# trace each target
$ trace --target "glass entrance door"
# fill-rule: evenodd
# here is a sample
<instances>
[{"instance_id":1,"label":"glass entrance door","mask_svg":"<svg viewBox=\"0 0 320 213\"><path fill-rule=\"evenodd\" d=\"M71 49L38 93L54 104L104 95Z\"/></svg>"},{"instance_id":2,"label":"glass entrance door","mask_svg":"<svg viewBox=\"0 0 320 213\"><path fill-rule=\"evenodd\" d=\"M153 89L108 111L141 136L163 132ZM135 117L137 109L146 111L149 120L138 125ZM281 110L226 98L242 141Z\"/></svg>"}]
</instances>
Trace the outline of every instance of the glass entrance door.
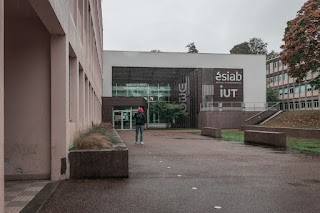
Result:
<instances>
[{"instance_id":1,"label":"glass entrance door","mask_svg":"<svg viewBox=\"0 0 320 213\"><path fill-rule=\"evenodd\" d=\"M122 129L131 129L131 115L130 117L131 112L127 111L122 111Z\"/></svg>"},{"instance_id":2,"label":"glass entrance door","mask_svg":"<svg viewBox=\"0 0 320 213\"><path fill-rule=\"evenodd\" d=\"M132 129L132 122L131 111L114 111L113 114L113 125L115 129L121 129L125 130Z\"/></svg>"},{"instance_id":3,"label":"glass entrance door","mask_svg":"<svg viewBox=\"0 0 320 213\"><path fill-rule=\"evenodd\" d=\"M113 121L114 119L114 123L113 125L115 129L122 129L122 119L121 119L122 117L121 112L114 112L113 115L114 113L113 119L114 117Z\"/></svg>"}]
</instances>

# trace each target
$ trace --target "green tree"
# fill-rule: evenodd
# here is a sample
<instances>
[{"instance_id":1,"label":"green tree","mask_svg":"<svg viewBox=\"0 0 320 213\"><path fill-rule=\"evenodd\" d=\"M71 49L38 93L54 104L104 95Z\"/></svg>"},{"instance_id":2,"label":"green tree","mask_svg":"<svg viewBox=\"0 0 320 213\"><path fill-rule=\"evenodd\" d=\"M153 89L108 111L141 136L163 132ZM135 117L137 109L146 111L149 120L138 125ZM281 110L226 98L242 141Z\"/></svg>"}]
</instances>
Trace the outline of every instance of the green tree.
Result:
<instances>
[{"instance_id":1,"label":"green tree","mask_svg":"<svg viewBox=\"0 0 320 213\"><path fill-rule=\"evenodd\" d=\"M268 44L264 42L263 41L261 38L257 38L255 37L248 40L250 41L247 42L243 42L234 46L230 51L231 54L267 54L267 46Z\"/></svg>"},{"instance_id":2,"label":"green tree","mask_svg":"<svg viewBox=\"0 0 320 213\"><path fill-rule=\"evenodd\" d=\"M184 117L188 115L185 111L184 113L183 107L179 104L173 103L159 102L155 102L157 103L152 103L150 106L150 111L154 112L158 112L160 117L166 122L167 127L169 127L172 122L173 124L173 121L179 118Z\"/></svg>"},{"instance_id":3,"label":"green tree","mask_svg":"<svg viewBox=\"0 0 320 213\"><path fill-rule=\"evenodd\" d=\"M278 95L276 91L271 88L267 88L266 92L267 102L278 102Z\"/></svg>"},{"instance_id":4,"label":"green tree","mask_svg":"<svg viewBox=\"0 0 320 213\"><path fill-rule=\"evenodd\" d=\"M288 71L290 76L297 79L297 82L303 81L307 75L308 72L310 71L314 73L320 68L320 0L308 0L297 13L297 15L295 19L288 21L283 40L285 44L281 46L282 50L280 54L280 58L284 64L288 65ZM309 83L317 89L320 87L320 76L318 76Z\"/></svg>"},{"instance_id":5,"label":"green tree","mask_svg":"<svg viewBox=\"0 0 320 213\"><path fill-rule=\"evenodd\" d=\"M196 47L194 43L195 42L192 42L190 43L185 47L188 48L188 53L198 53L199 52Z\"/></svg>"},{"instance_id":6,"label":"green tree","mask_svg":"<svg viewBox=\"0 0 320 213\"><path fill-rule=\"evenodd\" d=\"M230 51L231 54L252 54L251 50L250 49L248 42L243 42L243 43L235 45Z\"/></svg>"},{"instance_id":7,"label":"green tree","mask_svg":"<svg viewBox=\"0 0 320 213\"><path fill-rule=\"evenodd\" d=\"M268 43L265 43L261 38L257 38L255 37L250 39L248 44L253 55L254 54L258 54L267 55L268 51L267 52L267 47Z\"/></svg>"},{"instance_id":8,"label":"green tree","mask_svg":"<svg viewBox=\"0 0 320 213\"><path fill-rule=\"evenodd\" d=\"M271 52L267 54L267 60L270 60L279 56L279 53L278 53L273 50Z\"/></svg>"}]
</instances>

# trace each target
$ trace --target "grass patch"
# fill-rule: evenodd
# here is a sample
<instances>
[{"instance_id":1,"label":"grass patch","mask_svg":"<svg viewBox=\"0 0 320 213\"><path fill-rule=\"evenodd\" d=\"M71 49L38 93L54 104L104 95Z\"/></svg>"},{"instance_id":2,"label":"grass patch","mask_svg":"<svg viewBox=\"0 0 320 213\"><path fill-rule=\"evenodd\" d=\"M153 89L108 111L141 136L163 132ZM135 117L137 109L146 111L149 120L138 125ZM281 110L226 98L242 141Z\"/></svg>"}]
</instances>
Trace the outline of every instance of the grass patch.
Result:
<instances>
[{"instance_id":1,"label":"grass patch","mask_svg":"<svg viewBox=\"0 0 320 213\"><path fill-rule=\"evenodd\" d=\"M296 138L288 137L287 140L287 147L291 149L300 151L316 153L316 154L320 154L320 140L318 139L300 138Z\"/></svg>"},{"instance_id":2,"label":"grass patch","mask_svg":"<svg viewBox=\"0 0 320 213\"><path fill-rule=\"evenodd\" d=\"M222 130L221 133L222 139L226 141L232 141L243 142L244 140L244 132L239 130Z\"/></svg>"},{"instance_id":3,"label":"grass patch","mask_svg":"<svg viewBox=\"0 0 320 213\"><path fill-rule=\"evenodd\" d=\"M100 124L102 125L94 126L92 127L85 132L80 135L79 137L74 140L73 144L70 145L69 150L74 150L93 149L109 149L113 147L112 144L118 144L123 142L119 139L119 138L115 136L112 127L109 126L111 125L105 124Z\"/></svg>"},{"instance_id":4,"label":"grass patch","mask_svg":"<svg viewBox=\"0 0 320 213\"><path fill-rule=\"evenodd\" d=\"M295 150L305 152L309 152L313 153L320 154L320 140L318 139L304 138L299 138L287 137L287 149ZM233 141L244 142L244 132L239 130L222 130L222 139L226 141Z\"/></svg>"}]
</instances>

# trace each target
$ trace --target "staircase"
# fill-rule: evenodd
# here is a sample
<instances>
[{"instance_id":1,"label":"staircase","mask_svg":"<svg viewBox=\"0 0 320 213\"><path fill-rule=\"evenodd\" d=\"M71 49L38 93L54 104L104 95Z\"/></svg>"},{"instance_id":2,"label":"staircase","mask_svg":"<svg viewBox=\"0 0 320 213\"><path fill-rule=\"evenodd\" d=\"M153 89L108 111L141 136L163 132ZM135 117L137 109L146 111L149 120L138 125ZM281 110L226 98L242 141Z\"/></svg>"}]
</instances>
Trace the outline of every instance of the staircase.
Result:
<instances>
[{"instance_id":1,"label":"staircase","mask_svg":"<svg viewBox=\"0 0 320 213\"><path fill-rule=\"evenodd\" d=\"M269 118L274 117L279 114L282 112L282 111L279 113L278 108L279 103L277 103L268 108L264 111L260 112L253 116L245 120L245 125L254 125L259 124Z\"/></svg>"}]
</instances>

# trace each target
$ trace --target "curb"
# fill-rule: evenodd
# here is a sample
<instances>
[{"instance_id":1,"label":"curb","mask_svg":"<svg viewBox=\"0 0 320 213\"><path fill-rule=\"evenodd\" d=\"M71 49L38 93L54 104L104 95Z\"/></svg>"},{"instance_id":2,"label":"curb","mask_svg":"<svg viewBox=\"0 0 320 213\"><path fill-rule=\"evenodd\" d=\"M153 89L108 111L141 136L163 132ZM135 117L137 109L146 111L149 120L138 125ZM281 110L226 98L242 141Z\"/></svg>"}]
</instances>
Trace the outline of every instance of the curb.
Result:
<instances>
[{"instance_id":1,"label":"curb","mask_svg":"<svg viewBox=\"0 0 320 213\"><path fill-rule=\"evenodd\" d=\"M51 196L58 186L59 186L60 182L61 181L56 181L54 182L53 182L46 184L42 190L23 208L20 213L32 213L39 212L39 211L44 205Z\"/></svg>"}]
</instances>

